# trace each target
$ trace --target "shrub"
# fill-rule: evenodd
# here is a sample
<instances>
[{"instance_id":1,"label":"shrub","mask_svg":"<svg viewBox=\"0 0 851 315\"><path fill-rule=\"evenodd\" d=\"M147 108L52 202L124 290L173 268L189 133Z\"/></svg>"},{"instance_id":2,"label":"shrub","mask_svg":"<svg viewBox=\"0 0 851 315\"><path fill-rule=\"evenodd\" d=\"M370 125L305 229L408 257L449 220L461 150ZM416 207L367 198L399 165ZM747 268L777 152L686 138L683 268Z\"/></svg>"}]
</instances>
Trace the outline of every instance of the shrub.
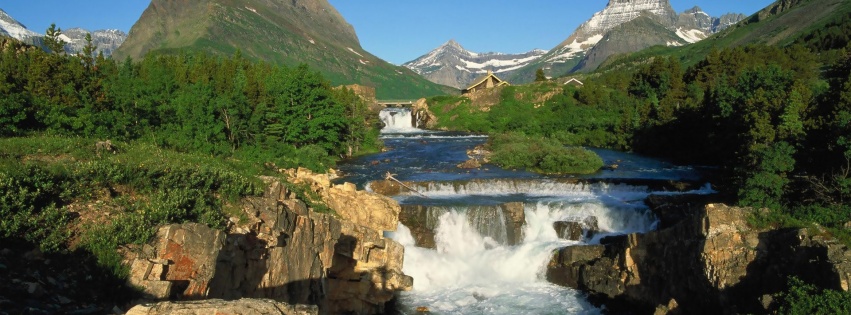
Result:
<instances>
[{"instance_id":1,"label":"shrub","mask_svg":"<svg viewBox=\"0 0 851 315\"><path fill-rule=\"evenodd\" d=\"M521 133L510 133L506 134L493 135L488 144L492 152L491 161L501 167L512 169L525 169L536 172L551 174L587 174L597 172L603 165L603 161L597 154L584 148L574 147L564 147L557 140L540 137L531 137Z\"/></svg>"},{"instance_id":2,"label":"shrub","mask_svg":"<svg viewBox=\"0 0 851 315\"><path fill-rule=\"evenodd\" d=\"M851 314L851 292L842 292L834 290L822 290L795 277L789 278L789 289L785 292L778 295L780 305L779 314L809 315L814 314Z\"/></svg>"}]
</instances>

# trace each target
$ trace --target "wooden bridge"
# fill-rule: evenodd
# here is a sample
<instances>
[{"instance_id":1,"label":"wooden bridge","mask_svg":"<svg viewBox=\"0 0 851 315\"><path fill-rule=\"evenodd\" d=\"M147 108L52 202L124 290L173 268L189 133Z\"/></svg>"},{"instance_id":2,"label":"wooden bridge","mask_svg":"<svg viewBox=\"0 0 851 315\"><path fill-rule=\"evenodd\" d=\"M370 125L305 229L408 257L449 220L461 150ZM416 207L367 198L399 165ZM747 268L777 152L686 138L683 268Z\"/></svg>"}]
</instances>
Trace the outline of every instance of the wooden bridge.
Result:
<instances>
[{"instance_id":1,"label":"wooden bridge","mask_svg":"<svg viewBox=\"0 0 851 315\"><path fill-rule=\"evenodd\" d=\"M416 100L377 100L376 102L380 107L385 108L398 107L396 108L408 107L412 107Z\"/></svg>"}]
</instances>

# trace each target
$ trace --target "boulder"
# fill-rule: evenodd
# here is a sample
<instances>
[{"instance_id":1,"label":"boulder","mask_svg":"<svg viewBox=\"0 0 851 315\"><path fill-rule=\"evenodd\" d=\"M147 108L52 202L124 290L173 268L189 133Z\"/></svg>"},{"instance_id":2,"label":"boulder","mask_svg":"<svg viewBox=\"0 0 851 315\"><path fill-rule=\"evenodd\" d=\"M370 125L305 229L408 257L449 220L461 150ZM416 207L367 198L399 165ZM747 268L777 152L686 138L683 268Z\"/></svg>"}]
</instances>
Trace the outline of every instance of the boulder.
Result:
<instances>
[{"instance_id":1,"label":"boulder","mask_svg":"<svg viewBox=\"0 0 851 315\"><path fill-rule=\"evenodd\" d=\"M242 299L231 301L216 299L209 300L170 302L148 303L135 306L128 311L125 315L166 315L170 314L193 315L220 314L261 315L315 315L319 314L318 308L314 306L296 305L294 306L289 304L268 299Z\"/></svg>"},{"instance_id":2,"label":"boulder","mask_svg":"<svg viewBox=\"0 0 851 315\"><path fill-rule=\"evenodd\" d=\"M438 118L430 110L426 98L421 98L415 102L412 106L412 115L415 120L415 126L426 129L434 129L438 122Z\"/></svg>"},{"instance_id":3,"label":"boulder","mask_svg":"<svg viewBox=\"0 0 851 315\"><path fill-rule=\"evenodd\" d=\"M523 239L523 227L525 223L525 205L521 202L512 202L499 205L503 212L503 216L505 219L507 241L508 245L518 245L522 243Z\"/></svg>"},{"instance_id":4,"label":"boulder","mask_svg":"<svg viewBox=\"0 0 851 315\"><path fill-rule=\"evenodd\" d=\"M652 313L672 306L682 314L767 313L772 306L762 302L764 296L775 294L783 290L788 277L793 275L825 288L847 290L851 274L851 253L844 245L827 237L825 231L806 229L761 230L750 227L746 221L757 209L731 207L721 204L709 204L686 216L668 228L643 234L633 234L603 238L600 245L567 247L556 252L548 265L547 278L551 282L586 291L597 304L604 304L613 312Z\"/></svg>"},{"instance_id":5,"label":"boulder","mask_svg":"<svg viewBox=\"0 0 851 315\"><path fill-rule=\"evenodd\" d=\"M398 223L398 216L401 209L397 201L377 193L356 190L354 184L348 183L340 185L331 185L330 178L325 174L317 174L303 168L295 170L284 170L290 182L297 184L305 184L310 185L311 189L320 195L324 203L338 214L344 220L380 231L395 231Z\"/></svg>"},{"instance_id":6,"label":"boulder","mask_svg":"<svg viewBox=\"0 0 851 315\"><path fill-rule=\"evenodd\" d=\"M553 223L553 227L555 230L559 238L567 240L579 241L582 240L583 234L583 230L582 223L578 222L570 221L557 221Z\"/></svg>"},{"instance_id":7,"label":"boulder","mask_svg":"<svg viewBox=\"0 0 851 315\"><path fill-rule=\"evenodd\" d=\"M482 166L480 162L478 160L474 159L470 159L457 165L458 168L465 169L476 169L481 167Z\"/></svg>"}]
</instances>

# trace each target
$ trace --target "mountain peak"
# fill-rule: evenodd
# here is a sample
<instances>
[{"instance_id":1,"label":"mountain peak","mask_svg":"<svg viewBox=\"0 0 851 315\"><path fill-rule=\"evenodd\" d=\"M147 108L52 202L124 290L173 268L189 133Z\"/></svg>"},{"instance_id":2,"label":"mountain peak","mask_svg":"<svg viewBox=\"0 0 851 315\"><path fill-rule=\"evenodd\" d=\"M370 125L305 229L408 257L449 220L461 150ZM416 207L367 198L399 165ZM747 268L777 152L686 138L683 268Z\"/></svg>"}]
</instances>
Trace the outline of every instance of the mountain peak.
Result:
<instances>
[{"instance_id":1,"label":"mountain peak","mask_svg":"<svg viewBox=\"0 0 851 315\"><path fill-rule=\"evenodd\" d=\"M683 12L686 14L700 14L698 13L707 14L698 6L694 6L694 7Z\"/></svg>"},{"instance_id":2,"label":"mountain peak","mask_svg":"<svg viewBox=\"0 0 851 315\"><path fill-rule=\"evenodd\" d=\"M490 72L506 75L535 61L547 52L537 49L521 54L490 53L478 53L466 50L454 40L450 40L427 54L402 65L423 76L430 81L440 84L455 87L460 89L466 87L474 80L483 74Z\"/></svg>"},{"instance_id":3,"label":"mountain peak","mask_svg":"<svg viewBox=\"0 0 851 315\"><path fill-rule=\"evenodd\" d=\"M453 39L451 39L445 43L440 47L443 48L452 48L461 51L465 50L464 49L458 42Z\"/></svg>"},{"instance_id":4,"label":"mountain peak","mask_svg":"<svg viewBox=\"0 0 851 315\"><path fill-rule=\"evenodd\" d=\"M28 29L22 24L16 20L7 13L0 8L0 34L6 34L14 38L25 42L29 42L36 37L40 37L41 35L35 32Z\"/></svg>"}]
</instances>

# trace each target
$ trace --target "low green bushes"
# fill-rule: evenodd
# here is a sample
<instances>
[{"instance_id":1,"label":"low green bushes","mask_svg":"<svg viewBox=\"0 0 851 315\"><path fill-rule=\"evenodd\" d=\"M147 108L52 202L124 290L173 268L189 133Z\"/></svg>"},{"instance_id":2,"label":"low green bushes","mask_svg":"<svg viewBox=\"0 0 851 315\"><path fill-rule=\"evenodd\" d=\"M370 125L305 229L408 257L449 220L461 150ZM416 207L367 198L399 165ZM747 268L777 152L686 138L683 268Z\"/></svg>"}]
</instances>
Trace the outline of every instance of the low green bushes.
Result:
<instances>
[{"instance_id":1,"label":"low green bushes","mask_svg":"<svg viewBox=\"0 0 851 315\"><path fill-rule=\"evenodd\" d=\"M95 140L79 138L62 138L46 136L0 139L3 154L0 158L0 233L0 239L17 239L36 244L45 252L54 252L68 249L68 243L75 233L80 241L77 245L90 251L101 265L112 270L119 277L126 275L116 248L126 244L140 244L149 240L158 226L171 223L198 222L214 228L223 228L226 221L224 203L237 200L245 196L262 194L264 185L254 176L263 172L258 163L164 150L148 143L116 143L117 153L102 154L99 158L94 153ZM86 221L74 222L71 211L89 211L100 212L94 217L104 217L103 221Z\"/></svg>"},{"instance_id":2,"label":"low green bushes","mask_svg":"<svg viewBox=\"0 0 851 315\"><path fill-rule=\"evenodd\" d=\"M798 278L792 277L789 281L789 289L778 296L780 305L778 314L802 315L829 314L851 314L851 292L845 292L833 290L823 290L811 284L806 283Z\"/></svg>"},{"instance_id":3,"label":"low green bushes","mask_svg":"<svg viewBox=\"0 0 851 315\"><path fill-rule=\"evenodd\" d=\"M492 135L488 144L492 153L491 161L501 167L509 169L525 169L536 172L550 174L589 174L598 171L603 165L603 161L596 153L580 147L565 147L557 141L540 137L528 136L522 133L509 133L507 134Z\"/></svg>"}]
</instances>

